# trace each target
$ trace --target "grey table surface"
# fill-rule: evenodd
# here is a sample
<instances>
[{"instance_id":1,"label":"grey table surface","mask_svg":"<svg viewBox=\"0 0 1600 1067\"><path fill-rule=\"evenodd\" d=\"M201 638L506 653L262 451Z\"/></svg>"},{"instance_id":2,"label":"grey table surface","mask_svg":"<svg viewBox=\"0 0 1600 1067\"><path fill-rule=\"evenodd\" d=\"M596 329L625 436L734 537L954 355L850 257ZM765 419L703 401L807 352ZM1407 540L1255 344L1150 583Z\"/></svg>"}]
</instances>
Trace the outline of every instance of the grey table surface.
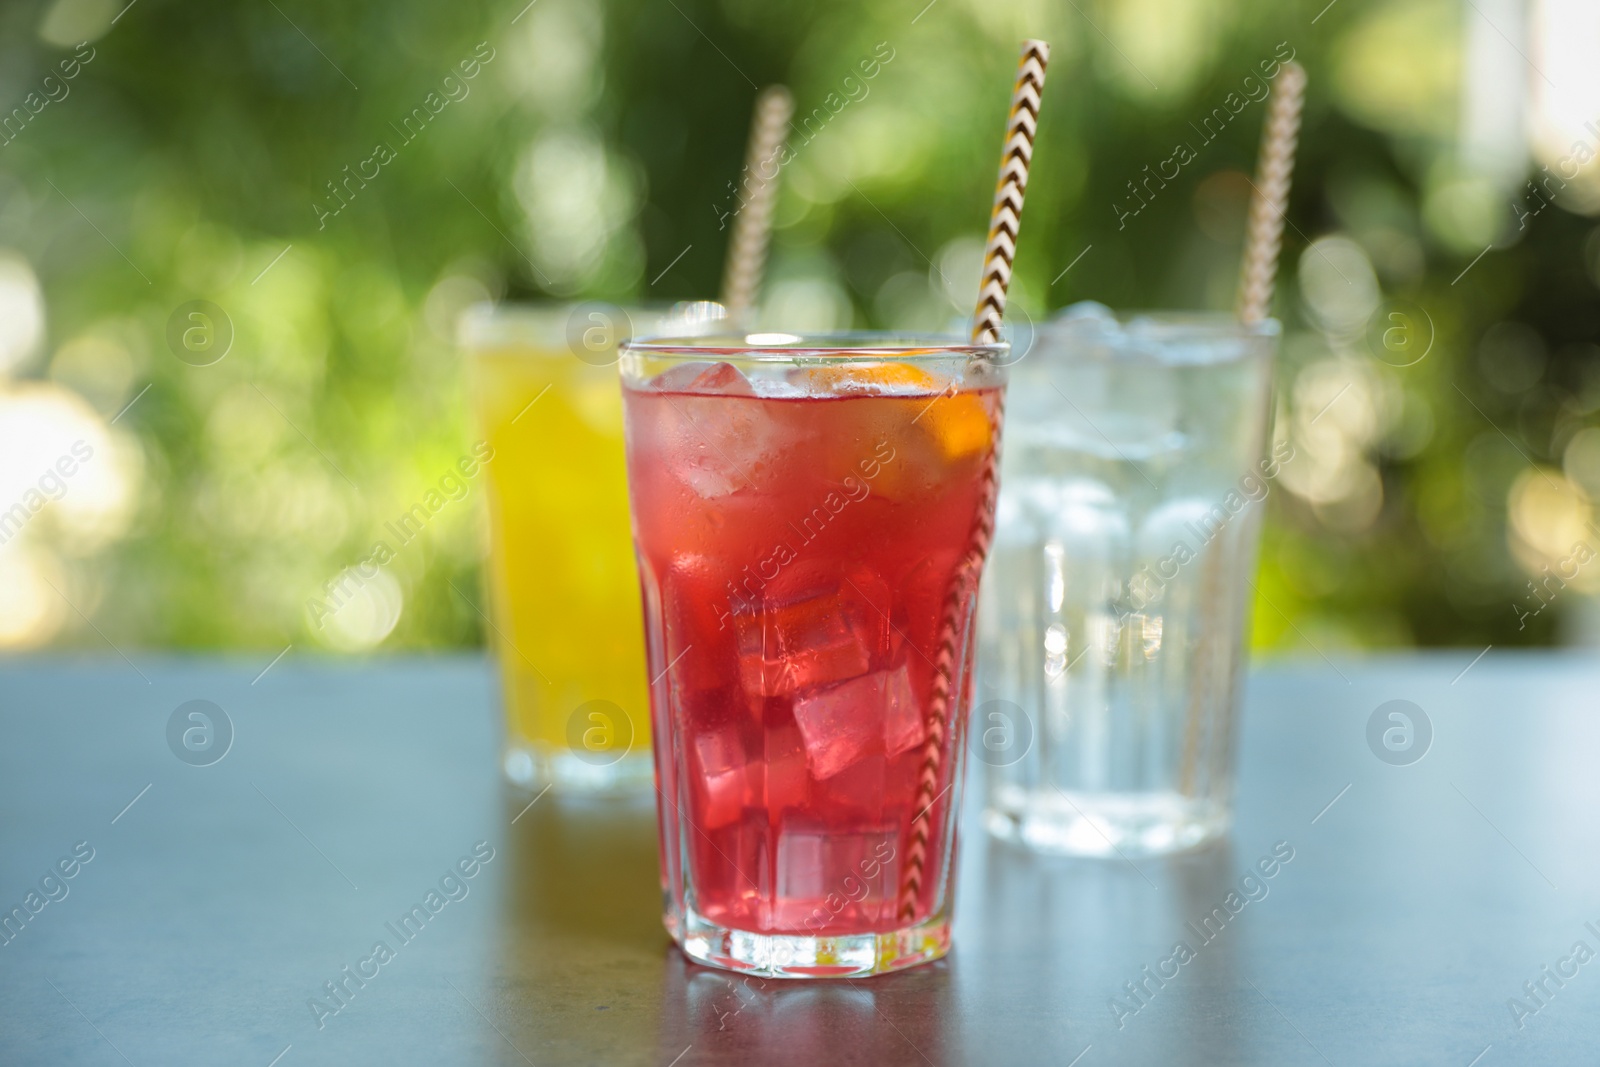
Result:
<instances>
[{"instance_id":1,"label":"grey table surface","mask_svg":"<svg viewBox=\"0 0 1600 1067\"><path fill-rule=\"evenodd\" d=\"M534 804L502 787L495 765L499 719L486 663L469 658L280 663L253 683L263 664L238 660L0 661L0 909L27 914L0 947L0 1064L186 1065L431 1064L1017 1063L1022 1064L1592 1064L1600 1061L1600 966L1574 945L1599 952L1600 663L1586 656L1492 652L1461 674L1472 653L1272 666L1250 675L1242 730L1236 828L1227 844L1184 857L1134 862L1039 860L986 839L967 811L954 953L935 965L878 979L805 983L745 981L685 963L660 928L653 813L648 803L597 805L549 794ZM231 749L209 767L181 763L166 741L172 711L193 698L215 701L234 724ZM1392 698L1416 702L1433 724L1427 756L1405 767L1380 762L1366 742L1370 714ZM1208 942L1195 930L1274 846L1294 854ZM318 1015L308 1004L349 967L371 975ZM439 909L405 942L390 927L433 890ZM1146 979L1182 940L1194 955L1160 986ZM468 879L440 880L475 849L493 855Z\"/></svg>"}]
</instances>

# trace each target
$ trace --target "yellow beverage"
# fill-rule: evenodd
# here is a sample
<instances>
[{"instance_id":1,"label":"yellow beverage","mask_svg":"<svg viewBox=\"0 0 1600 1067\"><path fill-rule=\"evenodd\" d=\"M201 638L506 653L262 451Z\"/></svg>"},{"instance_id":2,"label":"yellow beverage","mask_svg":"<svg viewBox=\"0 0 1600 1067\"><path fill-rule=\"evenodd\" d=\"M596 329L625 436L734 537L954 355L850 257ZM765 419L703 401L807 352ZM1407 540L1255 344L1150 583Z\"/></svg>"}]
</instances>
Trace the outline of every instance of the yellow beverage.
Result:
<instances>
[{"instance_id":1,"label":"yellow beverage","mask_svg":"<svg viewBox=\"0 0 1600 1067\"><path fill-rule=\"evenodd\" d=\"M507 776L518 785L599 790L635 788L651 781L650 725L640 593L630 525L624 458L621 396L614 346L631 333L681 332L698 312L646 312L582 304L577 307L473 308L462 320L462 341L471 365L472 400L481 433L494 452L486 466L490 541L490 635L502 682L507 733L503 764Z\"/></svg>"}]
</instances>

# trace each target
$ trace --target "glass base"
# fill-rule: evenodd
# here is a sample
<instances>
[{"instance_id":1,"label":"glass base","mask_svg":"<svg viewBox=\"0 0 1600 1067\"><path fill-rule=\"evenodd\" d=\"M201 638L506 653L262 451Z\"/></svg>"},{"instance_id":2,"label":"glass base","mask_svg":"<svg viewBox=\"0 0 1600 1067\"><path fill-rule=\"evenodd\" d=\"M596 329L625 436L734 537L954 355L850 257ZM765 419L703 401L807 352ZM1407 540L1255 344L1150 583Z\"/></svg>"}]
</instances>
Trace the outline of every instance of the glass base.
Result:
<instances>
[{"instance_id":1,"label":"glass base","mask_svg":"<svg viewBox=\"0 0 1600 1067\"><path fill-rule=\"evenodd\" d=\"M721 927L689 909L680 931L669 918L667 925L684 954L697 963L737 972L775 978L803 979L863 977L893 972L931 962L946 955L950 947L950 919L944 914L896 931L828 936L761 934Z\"/></svg>"},{"instance_id":2,"label":"glass base","mask_svg":"<svg viewBox=\"0 0 1600 1067\"><path fill-rule=\"evenodd\" d=\"M983 818L985 828L995 837L1041 853L1091 857L1122 857L1160 855L1195 849L1227 833L1232 817L1226 804L1164 792L1089 793L1051 790L1031 792L1015 786L999 786L993 790Z\"/></svg>"},{"instance_id":3,"label":"glass base","mask_svg":"<svg viewBox=\"0 0 1600 1067\"><path fill-rule=\"evenodd\" d=\"M600 763L596 755L587 754L582 759L569 750L527 742L509 741L503 750L502 769L507 780L516 787L537 793L549 787L562 794L621 795L652 791L654 783L654 766L650 751L625 753L612 762Z\"/></svg>"}]
</instances>

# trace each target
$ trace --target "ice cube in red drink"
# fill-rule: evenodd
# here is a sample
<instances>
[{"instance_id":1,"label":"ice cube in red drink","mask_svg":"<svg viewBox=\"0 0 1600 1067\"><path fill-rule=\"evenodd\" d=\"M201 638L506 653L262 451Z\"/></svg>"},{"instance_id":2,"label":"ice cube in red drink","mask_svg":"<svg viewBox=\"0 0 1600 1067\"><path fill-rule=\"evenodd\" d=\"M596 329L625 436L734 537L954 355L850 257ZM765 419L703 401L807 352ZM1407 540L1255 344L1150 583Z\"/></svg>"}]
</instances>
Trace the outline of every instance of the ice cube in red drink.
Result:
<instances>
[{"instance_id":1,"label":"ice cube in red drink","mask_svg":"<svg viewBox=\"0 0 1600 1067\"><path fill-rule=\"evenodd\" d=\"M865 567L852 567L842 576L809 561L793 561L752 594L747 586L733 614L740 659L741 680L747 691L767 696L788 696L800 689L821 686L864 675L887 653L889 640L888 618L877 604L889 600L885 582Z\"/></svg>"},{"instance_id":2,"label":"ice cube in red drink","mask_svg":"<svg viewBox=\"0 0 1600 1067\"><path fill-rule=\"evenodd\" d=\"M892 671L865 674L845 682L797 694L793 707L794 716L806 745L808 766L816 780L828 779L864 756L881 751L892 757L921 741L924 731L920 709L911 690L905 664Z\"/></svg>"}]
</instances>

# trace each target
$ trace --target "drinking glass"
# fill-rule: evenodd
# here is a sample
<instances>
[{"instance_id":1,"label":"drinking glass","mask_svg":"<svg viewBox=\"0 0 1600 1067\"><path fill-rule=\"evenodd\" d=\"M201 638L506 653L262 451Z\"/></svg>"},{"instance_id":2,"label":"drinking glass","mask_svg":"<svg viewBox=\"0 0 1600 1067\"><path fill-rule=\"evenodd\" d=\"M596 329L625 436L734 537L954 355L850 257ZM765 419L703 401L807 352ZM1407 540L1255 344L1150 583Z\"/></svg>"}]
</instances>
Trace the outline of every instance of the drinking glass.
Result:
<instances>
[{"instance_id":1,"label":"drinking glass","mask_svg":"<svg viewBox=\"0 0 1600 1067\"><path fill-rule=\"evenodd\" d=\"M1015 368L995 544L980 615L979 703L974 713L974 753L987 767L986 827L995 835L1041 851L1082 855L1153 854L1192 848L1226 831L1230 823L1236 709L1263 503L1285 454L1265 455L1271 366L1279 331L1275 321L1247 327L1221 316L1153 312L1119 319L1097 305L1078 306L1038 330L1032 350Z\"/></svg>"},{"instance_id":2,"label":"drinking glass","mask_svg":"<svg viewBox=\"0 0 1600 1067\"><path fill-rule=\"evenodd\" d=\"M489 519L489 626L501 677L506 723L502 767L509 781L523 788L597 792L647 790L651 778L645 664L637 574L629 531L616 344L636 330L692 334L720 315L718 305L695 304L636 309L591 303L578 305L476 306L462 316L458 336L469 363L473 408L491 459L486 464Z\"/></svg>"},{"instance_id":3,"label":"drinking glass","mask_svg":"<svg viewBox=\"0 0 1600 1067\"><path fill-rule=\"evenodd\" d=\"M646 622L666 926L688 956L702 963L779 977L868 976L936 959L948 950L976 589L991 532L1006 347L937 338L855 334L809 337L774 333L710 338L692 345L669 341L629 342L621 346L628 473Z\"/></svg>"}]
</instances>

